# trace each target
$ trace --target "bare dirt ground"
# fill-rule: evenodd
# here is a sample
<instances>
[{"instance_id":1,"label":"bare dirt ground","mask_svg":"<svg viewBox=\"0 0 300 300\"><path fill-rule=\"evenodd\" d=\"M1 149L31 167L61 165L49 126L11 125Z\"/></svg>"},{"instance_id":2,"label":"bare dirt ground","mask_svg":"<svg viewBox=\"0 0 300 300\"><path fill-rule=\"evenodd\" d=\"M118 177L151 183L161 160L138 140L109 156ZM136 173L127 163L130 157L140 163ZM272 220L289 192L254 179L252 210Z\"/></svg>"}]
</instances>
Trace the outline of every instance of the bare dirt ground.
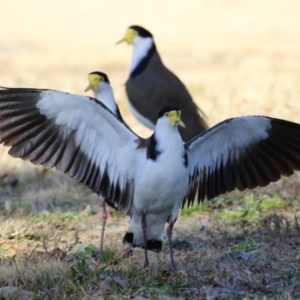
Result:
<instances>
[{"instance_id":1,"label":"bare dirt ground","mask_svg":"<svg viewBox=\"0 0 300 300\"><path fill-rule=\"evenodd\" d=\"M107 260L98 262L91 252L98 246L101 223L97 197L56 171L46 172L27 163L8 157L6 148L0 147L0 208L3 213L0 219L0 295L8 292L3 287L23 289L28 292L27 299L126 299L139 296L155 299L174 299L165 297L213 299L219 297L234 299L257 299L265 297L276 299L300 298L300 244L298 219L300 206L299 195L299 174L266 188L227 195L195 209L183 211L182 216L175 228L174 238L179 269L175 274L169 271L167 249L160 255L150 255L153 264L149 270L141 270L142 253L136 250L129 260L120 259L124 250L121 242L128 220L120 215L109 218L106 236ZM154 35L157 46L165 64L183 80L197 103L205 113L211 126L226 118L251 114L266 115L300 122L300 2L296 0L241 1L236 0L170 1L91 1L0 1L0 86L49 88L82 94L87 84L87 73L98 70L108 74L123 115L130 126L140 135L146 136L151 133L136 121L128 110L124 88L132 52L131 47L124 44L115 45L130 25L137 24L149 29ZM106 289L100 287L108 278L116 276L122 281ZM74 254L80 241L80 256ZM53 252L58 247L64 258ZM51 258L44 259L46 254L53 254Z\"/></svg>"}]
</instances>

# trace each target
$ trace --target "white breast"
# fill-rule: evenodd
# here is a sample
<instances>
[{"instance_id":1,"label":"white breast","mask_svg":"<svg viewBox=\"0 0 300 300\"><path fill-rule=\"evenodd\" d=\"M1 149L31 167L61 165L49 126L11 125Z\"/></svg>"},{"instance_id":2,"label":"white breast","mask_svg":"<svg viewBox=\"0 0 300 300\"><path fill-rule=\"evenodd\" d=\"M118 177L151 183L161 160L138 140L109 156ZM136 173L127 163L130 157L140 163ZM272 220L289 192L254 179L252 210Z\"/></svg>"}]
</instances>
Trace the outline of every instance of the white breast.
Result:
<instances>
[{"instance_id":1,"label":"white breast","mask_svg":"<svg viewBox=\"0 0 300 300\"><path fill-rule=\"evenodd\" d=\"M149 213L158 213L166 210L170 213L174 207L179 207L187 191L189 178L188 171L184 164L184 156L185 150L180 136L177 129L171 127L171 131L160 131L160 136L157 137L157 148L161 153L155 161L148 159L141 170L136 186L136 191L134 199L134 205L138 211Z\"/></svg>"},{"instance_id":2,"label":"white breast","mask_svg":"<svg viewBox=\"0 0 300 300\"><path fill-rule=\"evenodd\" d=\"M114 96L113 91L110 85L111 84L105 83L107 82L102 82L97 92L94 93L95 98L102 102L112 113L116 115L117 109L117 105Z\"/></svg>"},{"instance_id":3,"label":"white breast","mask_svg":"<svg viewBox=\"0 0 300 300\"><path fill-rule=\"evenodd\" d=\"M152 130L156 129L155 128L155 124L154 124L148 119L141 114L131 105L130 100L128 100L128 104L131 111L138 121L142 123L145 126L151 129ZM140 100L143 101L143 99Z\"/></svg>"},{"instance_id":4,"label":"white breast","mask_svg":"<svg viewBox=\"0 0 300 300\"><path fill-rule=\"evenodd\" d=\"M144 38L139 36L135 36L133 43L134 48L133 51L132 59L130 67L129 74L130 75L133 70L138 66L140 62L147 54L150 48L152 47L153 43L153 39L150 37Z\"/></svg>"}]
</instances>

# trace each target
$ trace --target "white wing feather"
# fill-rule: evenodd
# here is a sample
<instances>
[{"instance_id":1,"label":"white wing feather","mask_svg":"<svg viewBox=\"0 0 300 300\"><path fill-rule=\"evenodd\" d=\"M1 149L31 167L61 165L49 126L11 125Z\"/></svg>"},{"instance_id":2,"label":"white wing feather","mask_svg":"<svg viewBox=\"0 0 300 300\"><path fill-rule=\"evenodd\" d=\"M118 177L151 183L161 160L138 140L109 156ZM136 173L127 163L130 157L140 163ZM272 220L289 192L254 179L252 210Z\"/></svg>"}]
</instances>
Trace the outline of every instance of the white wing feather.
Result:
<instances>
[{"instance_id":1,"label":"white wing feather","mask_svg":"<svg viewBox=\"0 0 300 300\"><path fill-rule=\"evenodd\" d=\"M13 99L14 103L20 103L20 109L15 109L16 105L13 106L15 110L15 115L23 117L22 106L29 105L33 106L32 110L38 110L40 114L45 116L47 120L41 122L41 131L33 137L31 135L21 146L18 144L14 145L13 137L6 138L1 137L1 141L12 146L10 154L14 156L30 160L36 164L43 160L36 159L36 153L31 145L35 145L43 142L43 124L47 123L48 128L54 124L55 131L58 139L62 139L62 142L66 144L64 151L61 155L61 161L66 160L67 163L56 162L54 166L58 169L72 174L71 176L88 185L88 178L82 179L83 175L78 171L80 166L85 165L84 170L90 170L89 172L99 172L101 179L104 175L108 181L107 190L114 190L117 186L119 194L125 192L127 184L133 184L137 173L138 168L143 162L145 151L144 149L137 149L137 142L138 136L128 129L125 124L121 122L103 105L94 99L89 97L70 94L52 90L9 89L0 91L0 99L1 105L0 118L12 107L10 100ZM70 155L78 156L81 161L77 162L77 166L70 172L68 166ZM130 199L126 199L126 203L121 204L126 211L130 205L131 207L132 193L129 194ZM5 127L6 118L1 119L3 125L1 133L9 132L12 128ZM102 193L97 186L94 182L94 192ZM114 192L106 195L109 198L114 196ZM113 202L116 199L108 199Z\"/></svg>"},{"instance_id":2,"label":"white wing feather","mask_svg":"<svg viewBox=\"0 0 300 300\"><path fill-rule=\"evenodd\" d=\"M239 157L239 151L241 151L250 144L255 143L268 137L267 130L271 128L270 119L258 116L247 116L227 120L218 124L192 140L188 144L188 151L189 167L192 171L196 166L199 169L210 167L216 163L223 161L224 165L228 161L229 157L234 158Z\"/></svg>"},{"instance_id":3,"label":"white wing feather","mask_svg":"<svg viewBox=\"0 0 300 300\"><path fill-rule=\"evenodd\" d=\"M294 170L299 170L300 166L300 125L295 123L283 120L260 116L246 116L223 121L185 144L187 152L190 177L190 186L188 194L188 204L193 203L196 193L198 193L198 201L202 201L206 197L209 199L213 198L220 194L231 191L236 188L243 190L246 188L254 188L257 186L264 186L279 179L283 175L291 175Z\"/></svg>"}]
</instances>

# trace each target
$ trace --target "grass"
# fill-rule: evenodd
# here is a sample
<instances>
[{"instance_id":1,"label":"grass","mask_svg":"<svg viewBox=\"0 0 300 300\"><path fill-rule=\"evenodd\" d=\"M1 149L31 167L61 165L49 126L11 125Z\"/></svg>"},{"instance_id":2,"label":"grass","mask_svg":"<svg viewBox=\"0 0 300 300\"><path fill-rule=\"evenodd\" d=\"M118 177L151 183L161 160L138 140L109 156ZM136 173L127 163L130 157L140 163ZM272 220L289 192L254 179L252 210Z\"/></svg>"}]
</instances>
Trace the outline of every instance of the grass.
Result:
<instances>
[{"instance_id":1,"label":"grass","mask_svg":"<svg viewBox=\"0 0 300 300\"><path fill-rule=\"evenodd\" d=\"M181 217L175 227L173 242L178 271L171 271L166 239L163 252L159 254L150 254L151 266L147 269L142 268L143 252L134 248L132 257L125 257L126 249L121 243L122 237L126 229L127 219L112 212L108 220L103 257L99 255L98 248L101 220L97 199L86 189L77 185L62 175L58 184L56 180L60 175L50 171L43 176L43 188L36 187L36 195L43 191L53 190L53 193L42 193L49 209L36 205L34 212L28 209L29 197L26 193L26 184L6 191L8 199L13 192L16 199L22 195L27 202L20 202L18 206L4 213L0 219L1 226L0 241L0 286L19 288L13 292L23 294L28 291L30 299L100 299L125 299L136 296L141 296L153 299L162 299L167 296L182 299L209 298L224 297L232 299L255 299L263 297L277 299L296 298L300 297L300 274L299 270L300 258L299 246L300 240L300 215L296 213L300 208L300 203L297 197L282 195L280 191L286 191L291 184L296 185L299 179L298 175L271 186L241 193L235 192L204 203L204 207L198 206L182 211ZM255 214L246 214L245 211L255 211ZM53 198L61 199L54 202Z\"/></svg>"},{"instance_id":2,"label":"grass","mask_svg":"<svg viewBox=\"0 0 300 300\"><path fill-rule=\"evenodd\" d=\"M0 299L69 299L160 299L300 299L300 193L298 173L269 186L251 191L233 192L184 210L174 228L173 244L178 271L171 271L166 240L161 254L150 253L150 268L142 269L143 251L135 249L131 257L127 257L128 250L121 244L129 219L110 210L105 237L105 251L101 258L98 253L101 219L98 197L62 174L44 169L9 157L5 148L0 147ZM158 48L167 66L185 82L194 99L207 116L208 123L212 126L226 118L248 114L266 115L299 122L300 69L299 2L291 0L284 2L275 0L257 1L191 1L183 5L160 1L160 9L152 2L137 5L136 0L129 0L123 3L104 2L85 4L74 1L54 2L48 6L36 2L34 10L24 2L15 7L14 2L1 1L0 19L5 26L0 26L0 85L29 87L52 88L82 94L87 84L86 74L97 69L108 74L123 115L130 126L141 136L147 136L150 132L139 124L128 111L123 84L127 75L131 48L125 45L115 47L114 43L123 36L126 27L134 23L144 25L154 33Z\"/></svg>"}]
</instances>

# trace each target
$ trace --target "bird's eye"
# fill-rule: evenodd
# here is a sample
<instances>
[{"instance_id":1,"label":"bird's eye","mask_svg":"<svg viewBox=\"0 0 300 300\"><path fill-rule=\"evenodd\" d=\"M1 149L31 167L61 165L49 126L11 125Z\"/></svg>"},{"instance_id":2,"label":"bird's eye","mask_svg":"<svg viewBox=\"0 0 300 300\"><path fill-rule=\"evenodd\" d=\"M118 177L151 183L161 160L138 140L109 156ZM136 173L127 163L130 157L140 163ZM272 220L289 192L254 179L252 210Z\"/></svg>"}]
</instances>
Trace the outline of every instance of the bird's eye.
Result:
<instances>
[{"instance_id":1,"label":"bird's eye","mask_svg":"<svg viewBox=\"0 0 300 300\"><path fill-rule=\"evenodd\" d=\"M165 116L168 117L170 115L167 113L165 113Z\"/></svg>"}]
</instances>

